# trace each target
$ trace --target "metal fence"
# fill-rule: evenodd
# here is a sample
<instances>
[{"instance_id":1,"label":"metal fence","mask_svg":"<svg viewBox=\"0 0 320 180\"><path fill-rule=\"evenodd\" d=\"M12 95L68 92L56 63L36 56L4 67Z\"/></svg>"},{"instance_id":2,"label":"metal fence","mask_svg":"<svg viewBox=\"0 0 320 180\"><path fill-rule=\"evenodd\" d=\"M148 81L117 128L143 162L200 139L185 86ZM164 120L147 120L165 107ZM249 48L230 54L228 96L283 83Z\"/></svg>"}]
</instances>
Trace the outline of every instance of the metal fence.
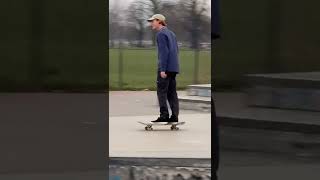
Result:
<instances>
[{"instance_id":1,"label":"metal fence","mask_svg":"<svg viewBox=\"0 0 320 180\"><path fill-rule=\"evenodd\" d=\"M121 45L116 48L109 48L109 80L111 89L124 89L128 88L135 89L145 89L152 88L152 86L156 76L157 60L157 51L155 47L145 48L132 48L122 47ZM182 88L189 84L210 83L211 81L211 50L205 49L193 49L181 48L179 51L180 71L179 75L181 80L180 86L177 87ZM137 82L136 86L132 83ZM153 80L150 76L154 76ZM141 83L144 85L137 85Z\"/></svg>"}]
</instances>

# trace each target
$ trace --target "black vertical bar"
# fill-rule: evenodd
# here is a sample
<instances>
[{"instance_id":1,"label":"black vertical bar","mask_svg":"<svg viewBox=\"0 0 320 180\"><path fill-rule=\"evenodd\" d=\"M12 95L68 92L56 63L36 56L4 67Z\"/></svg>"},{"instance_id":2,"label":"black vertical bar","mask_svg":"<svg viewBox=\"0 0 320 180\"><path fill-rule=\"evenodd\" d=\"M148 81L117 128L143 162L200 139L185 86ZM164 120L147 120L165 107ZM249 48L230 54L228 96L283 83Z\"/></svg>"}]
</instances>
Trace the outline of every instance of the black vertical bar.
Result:
<instances>
[{"instance_id":1,"label":"black vertical bar","mask_svg":"<svg viewBox=\"0 0 320 180\"><path fill-rule=\"evenodd\" d=\"M213 139L212 148L213 151L212 156L212 162L213 172L212 179L214 180L218 180L218 173L220 156L219 127L218 120L216 116L215 102L214 93L214 88L215 84L213 82L213 78L211 78L211 111L212 125L213 125L211 133L212 135L212 141ZM211 39L212 49L211 54L213 58L213 56L214 50L213 52L214 45L213 45L216 39L220 38L220 8L219 0L213 0L212 6L213 5L212 10L213 8L212 15L211 24L212 28ZM211 65L211 77L215 77L213 69L214 69L214 64L213 62ZM214 62L217 60L215 58Z\"/></svg>"}]
</instances>

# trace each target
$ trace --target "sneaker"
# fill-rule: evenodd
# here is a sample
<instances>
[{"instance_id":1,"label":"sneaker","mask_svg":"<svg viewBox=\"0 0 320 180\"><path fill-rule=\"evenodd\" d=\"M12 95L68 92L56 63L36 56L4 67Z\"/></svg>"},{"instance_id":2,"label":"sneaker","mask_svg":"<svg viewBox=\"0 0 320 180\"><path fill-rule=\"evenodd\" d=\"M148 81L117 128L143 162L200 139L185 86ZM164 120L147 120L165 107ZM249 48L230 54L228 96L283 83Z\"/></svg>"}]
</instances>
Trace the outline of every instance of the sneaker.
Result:
<instances>
[{"instance_id":1,"label":"sneaker","mask_svg":"<svg viewBox=\"0 0 320 180\"><path fill-rule=\"evenodd\" d=\"M170 121L169 118L170 117L165 117L161 116L157 118L158 119L150 122L166 122Z\"/></svg>"},{"instance_id":2,"label":"sneaker","mask_svg":"<svg viewBox=\"0 0 320 180\"><path fill-rule=\"evenodd\" d=\"M178 117L172 115L169 119L169 122L178 122Z\"/></svg>"}]
</instances>

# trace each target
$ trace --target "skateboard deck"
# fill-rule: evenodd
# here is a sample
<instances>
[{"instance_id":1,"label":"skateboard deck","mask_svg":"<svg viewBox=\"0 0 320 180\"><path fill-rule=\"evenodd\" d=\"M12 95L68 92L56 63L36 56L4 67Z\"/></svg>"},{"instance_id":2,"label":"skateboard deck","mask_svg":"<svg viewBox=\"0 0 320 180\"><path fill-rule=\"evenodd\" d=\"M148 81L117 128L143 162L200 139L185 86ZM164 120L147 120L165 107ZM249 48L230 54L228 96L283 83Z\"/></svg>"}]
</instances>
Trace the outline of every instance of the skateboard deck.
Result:
<instances>
[{"instance_id":1,"label":"skateboard deck","mask_svg":"<svg viewBox=\"0 0 320 180\"><path fill-rule=\"evenodd\" d=\"M145 123L147 122L142 122L138 121L138 123L145 125L146 125L145 128L145 130L153 130L152 126L171 126L171 130L179 130L179 127L176 126L181 125L185 124L185 122L173 122L169 123L165 122L159 122L155 123L151 122Z\"/></svg>"}]
</instances>

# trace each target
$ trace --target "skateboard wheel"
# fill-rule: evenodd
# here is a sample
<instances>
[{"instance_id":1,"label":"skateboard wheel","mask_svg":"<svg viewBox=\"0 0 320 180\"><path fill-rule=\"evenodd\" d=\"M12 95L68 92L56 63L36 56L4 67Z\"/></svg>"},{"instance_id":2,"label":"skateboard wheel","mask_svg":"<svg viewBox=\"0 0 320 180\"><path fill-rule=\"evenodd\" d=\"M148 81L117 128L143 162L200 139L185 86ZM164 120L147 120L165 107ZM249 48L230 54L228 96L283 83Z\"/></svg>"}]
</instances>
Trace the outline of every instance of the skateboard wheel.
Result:
<instances>
[{"instance_id":1,"label":"skateboard wheel","mask_svg":"<svg viewBox=\"0 0 320 180\"><path fill-rule=\"evenodd\" d=\"M148 130L153 130L153 128L149 126L145 127L145 130L150 131Z\"/></svg>"},{"instance_id":2,"label":"skateboard wheel","mask_svg":"<svg viewBox=\"0 0 320 180\"><path fill-rule=\"evenodd\" d=\"M179 130L179 128L175 126L171 126L171 130Z\"/></svg>"}]
</instances>

